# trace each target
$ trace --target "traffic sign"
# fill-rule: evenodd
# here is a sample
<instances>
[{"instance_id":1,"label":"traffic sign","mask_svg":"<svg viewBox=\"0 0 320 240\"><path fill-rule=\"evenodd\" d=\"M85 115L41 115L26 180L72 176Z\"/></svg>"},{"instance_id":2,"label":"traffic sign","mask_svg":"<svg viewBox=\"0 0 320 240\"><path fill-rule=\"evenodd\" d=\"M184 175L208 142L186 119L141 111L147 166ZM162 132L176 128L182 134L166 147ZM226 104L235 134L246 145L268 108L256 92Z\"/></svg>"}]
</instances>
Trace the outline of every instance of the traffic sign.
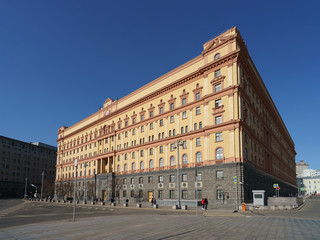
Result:
<instances>
[{"instance_id":1,"label":"traffic sign","mask_svg":"<svg viewBox=\"0 0 320 240\"><path fill-rule=\"evenodd\" d=\"M234 184L238 183L237 182L237 176L235 176L233 180Z\"/></svg>"},{"instance_id":2,"label":"traffic sign","mask_svg":"<svg viewBox=\"0 0 320 240\"><path fill-rule=\"evenodd\" d=\"M280 190L280 186L277 186L276 189L279 190Z\"/></svg>"},{"instance_id":3,"label":"traffic sign","mask_svg":"<svg viewBox=\"0 0 320 240\"><path fill-rule=\"evenodd\" d=\"M74 166L77 167L78 159L76 158L75 157Z\"/></svg>"},{"instance_id":4,"label":"traffic sign","mask_svg":"<svg viewBox=\"0 0 320 240\"><path fill-rule=\"evenodd\" d=\"M276 188L280 185L276 183L274 185L273 183L273 188Z\"/></svg>"},{"instance_id":5,"label":"traffic sign","mask_svg":"<svg viewBox=\"0 0 320 240\"><path fill-rule=\"evenodd\" d=\"M305 188L303 187L300 188L301 191L305 191Z\"/></svg>"}]
</instances>

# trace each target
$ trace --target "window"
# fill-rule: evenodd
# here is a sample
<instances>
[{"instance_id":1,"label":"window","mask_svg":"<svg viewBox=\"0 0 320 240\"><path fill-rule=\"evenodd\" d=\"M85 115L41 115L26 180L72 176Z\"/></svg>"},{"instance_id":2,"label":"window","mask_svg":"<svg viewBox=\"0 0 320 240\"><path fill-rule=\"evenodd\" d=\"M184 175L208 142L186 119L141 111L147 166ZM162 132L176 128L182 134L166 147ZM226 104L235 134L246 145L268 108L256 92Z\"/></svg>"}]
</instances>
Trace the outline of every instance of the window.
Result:
<instances>
[{"instance_id":1,"label":"window","mask_svg":"<svg viewBox=\"0 0 320 240\"><path fill-rule=\"evenodd\" d=\"M217 92L221 91L222 87L221 89L221 84L217 84L216 86L215 84L215 92Z\"/></svg>"},{"instance_id":2,"label":"window","mask_svg":"<svg viewBox=\"0 0 320 240\"><path fill-rule=\"evenodd\" d=\"M159 148L159 152L162 153L163 153L163 146L160 146Z\"/></svg>"},{"instance_id":3,"label":"window","mask_svg":"<svg viewBox=\"0 0 320 240\"><path fill-rule=\"evenodd\" d=\"M169 197L170 199L174 199L175 197L174 190L170 190L169 193Z\"/></svg>"},{"instance_id":4,"label":"window","mask_svg":"<svg viewBox=\"0 0 320 240\"><path fill-rule=\"evenodd\" d=\"M174 103L171 103L170 106L170 110L174 110Z\"/></svg>"},{"instance_id":5,"label":"window","mask_svg":"<svg viewBox=\"0 0 320 240\"><path fill-rule=\"evenodd\" d=\"M223 178L223 171L221 170L217 171L216 172L216 179L218 180L222 180Z\"/></svg>"},{"instance_id":6,"label":"window","mask_svg":"<svg viewBox=\"0 0 320 240\"><path fill-rule=\"evenodd\" d=\"M153 115L153 111L150 111L150 118L152 118L154 114Z\"/></svg>"},{"instance_id":7,"label":"window","mask_svg":"<svg viewBox=\"0 0 320 240\"><path fill-rule=\"evenodd\" d=\"M196 101L200 100L201 96L200 97L200 93L196 93L195 96Z\"/></svg>"},{"instance_id":8,"label":"window","mask_svg":"<svg viewBox=\"0 0 320 240\"><path fill-rule=\"evenodd\" d=\"M199 122L199 129L202 129L202 122Z\"/></svg>"},{"instance_id":9,"label":"window","mask_svg":"<svg viewBox=\"0 0 320 240\"><path fill-rule=\"evenodd\" d=\"M214 72L214 76L215 78L220 76L220 70L221 69L217 70Z\"/></svg>"},{"instance_id":10,"label":"window","mask_svg":"<svg viewBox=\"0 0 320 240\"><path fill-rule=\"evenodd\" d=\"M120 170L120 165L117 165L117 171L119 174Z\"/></svg>"},{"instance_id":11,"label":"window","mask_svg":"<svg viewBox=\"0 0 320 240\"><path fill-rule=\"evenodd\" d=\"M134 172L135 168L135 163L132 163L132 169Z\"/></svg>"},{"instance_id":12,"label":"window","mask_svg":"<svg viewBox=\"0 0 320 240\"><path fill-rule=\"evenodd\" d=\"M174 116L170 116L170 123L174 123Z\"/></svg>"},{"instance_id":13,"label":"window","mask_svg":"<svg viewBox=\"0 0 320 240\"><path fill-rule=\"evenodd\" d=\"M153 181L153 176L149 176L148 179L148 183L152 183Z\"/></svg>"},{"instance_id":14,"label":"window","mask_svg":"<svg viewBox=\"0 0 320 240\"><path fill-rule=\"evenodd\" d=\"M183 106L187 104L187 99L185 98L182 99L182 104Z\"/></svg>"},{"instance_id":15,"label":"window","mask_svg":"<svg viewBox=\"0 0 320 240\"><path fill-rule=\"evenodd\" d=\"M187 174L182 174L182 182L187 182L188 181L187 176Z\"/></svg>"},{"instance_id":16,"label":"window","mask_svg":"<svg viewBox=\"0 0 320 240\"><path fill-rule=\"evenodd\" d=\"M139 190L139 198L143 198L143 190Z\"/></svg>"},{"instance_id":17,"label":"window","mask_svg":"<svg viewBox=\"0 0 320 240\"><path fill-rule=\"evenodd\" d=\"M184 133L184 129L185 128L181 127L181 132L179 133L183 134Z\"/></svg>"},{"instance_id":18,"label":"window","mask_svg":"<svg viewBox=\"0 0 320 240\"><path fill-rule=\"evenodd\" d=\"M175 144L173 143L171 144L170 145L170 151L174 151L175 149Z\"/></svg>"},{"instance_id":19,"label":"window","mask_svg":"<svg viewBox=\"0 0 320 240\"><path fill-rule=\"evenodd\" d=\"M159 183L163 183L163 176L162 175L158 177L158 181Z\"/></svg>"},{"instance_id":20,"label":"window","mask_svg":"<svg viewBox=\"0 0 320 240\"><path fill-rule=\"evenodd\" d=\"M186 119L187 117L187 112L185 110L182 114L182 119Z\"/></svg>"},{"instance_id":21,"label":"window","mask_svg":"<svg viewBox=\"0 0 320 240\"><path fill-rule=\"evenodd\" d=\"M182 190L182 199L187 199L188 197L188 191L186 190Z\"/></svg>"},{"instance_id":22,"label":"window","mask_svg":"<svg viewBox=\"0 0 320 240\"><path fill-rule=\"evenodd\" d=\"M150 123L150 130L154 129L153 128L153 123Z\"/></svg>"},{"instance_id":23,"label":"window","mask_svg":"<svg viewBox=\"0 0 320 240\"><path fill-rule=\"evenodd\" d=\"M182 159L182 164L187 164L187 154L183 154Z\"/></svg>"},{"instance_id":24,"label":"window","mask_svg":"<svg viewBox=\"0 0 320 240\"><path fill-rule=\"evenodd\" d=\"M173 166L175 165L175 160L174 156L171 156L170 161L170 165Z\"/></svg>"},{"instance_id":25,"label":"window","mask_svg":"<svg viewBox=\"0 0 320 240\"><path fill-rule=\"evenodd\" d=\"M160 107L159 109L159 113L162 114L164 112L163 107Z\"/></svg>"},{"instance_id":26,"label":"window","mask_svg":"<svg viewBox=\"0 0 320 240\"><path fill-rule=\"evenodd\" d=\"M141 121L145 120L144 119L144 115L141 115Z\"/></svg>"},{"instance_id":27,"label":"window","mask_svg":"<svg viewBox=\"0 0 320 240\"><path fill-rule=\"evenodd\" d=\"M123 184L127 184L127 179L125 177L123 180Z\"/></svg>"},{"instance_id":28,"label":"window","mask_svg":"<svg viewBox=\"0 0 320 240\"><path fill-rule=\"evenodd\" d=\"M224 198L224 193L222 189L218 189L217 192L217 200L223 200Z\"/></svg>"},{"instance_id":29,"label":"window","mask_svg":"<svg viewBox=\"0 0 320 240\"><path fill-rule=\"evenodd\" d=\"M196 195L197 200L198 199L202 199L202 190L197 190Z\"/></svg>"},{"instance_id":30,"label":"window","mask_svg":"<svg viewBox=\"0 0 320 240\"><path fill-rule=\"evenodd\" d=\"M185 132L188 133L188 126L185 126Z\"/></svg>"},{"instance_id":31,"label":"window","mask_svg":"<svg viewBox=\"0 0 320 240\"><path fill-rule=\"evenodd\" d=\"M132 129L132 135L135 135L135 129Z\"/></svg>"},{"instance_id":32,"label":"window","mask_svg":"<svg viewBox=\"0 0 320 240\"><path fill-rule=\"evenodd\" d=\"M152 169L154 168L153 164L153 160L150 160L149 163L149 168Z\"/></svg>"},{"instance_id":33,"label":"window","mask_svg":"<svg viewBox=\"0 0 320 240\"><path fill-rule=\"evenodd\" d=\"M222 99L219 99L215 100L215 106L216 108L221 106L222 105L221 100Z\"/></svg>"},{"instance_id":34,"label":"window","mask_svg":"<svg viewBox=\"0 0 320 240\"><path fill-rule=\"evenodd\" d=\"M202 162L202 159L201 152L197 152L196 155L196 162Z\"/></svg>"},{"instance_id":35,"label":"window","mask_svg":"<svg viewBox=\"0 0 320 240\"><path fill-rule=\"evenodd\" d=\"M143 170L144 168L144 161L141 161L140 164L140 169Z\"/></svg>"},{"instance_id":36,"label":"window","mask_svg":"<svg viewBox=\"0 0 320 240\"><path fill-rule=\"evenodd\" d=\"M143 184L143 177L139 177L139 184Z\"/></svg>"},{"instance_id":37,"label":"window","mask_svg":"<svg viewBox=\"0 0 320 240\"><path fill-rule=\"evenodd\" d=\"M130 195L133 199L134 195L134 190L131 190L131 193Z\"/></svg>"},{"instance_id":38,"label":"window","mask_svg":"<svg viewBox=\"0 0 320 240\"><path fill-rule=\"evenodd\" d=\"M221 124L222 122L222 116L217 116L215 119L215 123L217 124Z\"/></svg>"},{"instance_id":39,"label":"window","mask_svg":"<svg viewBox=\"0 0 320 240\"><path fill-rule=\"evenodd\" d=\"M218 133L216 133L216 142L218 142L222 141L222 132Z\"/></svg>"},{"instance_id":40,"label":"window","mask_svg":"<svg viewBox=\"0 0 320 240\"><path fill-rule=\"evenodd\" d=\"M200 107L196 107L196 115L197 115L201 114L201 110Z\"/></svg>"},{"instance_id":41,"label":"window","mask_svg":"<svg viewBox=\"0 0 320 240\"><path fill-rule=\"evenodd\" d=\"M123 193L123 197L126 198L126 191L124 189Z\"/></svg>"},{"instance_id":42,"label":"window","mask_svg":"<svg viewBox=\"0 0 320 240\"><path fill-rule=\"evenodd\" d=\"M144 151L142 149L140 152L140 157L143 157L144 155Z\"/></svg>"},{"instance_id":43,"label":"window","mask_svg":"<svg viewBox=\"0 0 320 240\"><path fill-rule=\"evenodd\" d=\"M160 126L163 126L164 125L163 120L162 118L159 122Z\"/></svg>"},{"instance_id":44,"label":"window","mask_svg":"<svg viewBox=\"0 0 320 240\"><path fill-rule=\"evenodd\" d=\"M203 173L199 172L197 174L197 181L202 181L202 174Z\"/></svg>"},{"instance_id":45,"label":"window","mask_svg":"<svg viewBox=\"0 0 320 240\"><path fill-rule=\"evenodd\" d=\"M216 153L216 159L218 160L223 159L223 149L221 148L217 148Z\"/></svg>"},{"instance_id":46,"label":"window","mask_svg":"<svg viewBox=\"0 0 320 240\"><path fill-rule=\"evenodd\" d=\"M134 178L131 178L130 180L130 184L134 184L135 183Z\"/></svg>"},{"instance_id":47,"label":"window","mask_svg":"<svg viewBox=\"0 0 320 240\"><path fill-rule=\"evenodd\" d=\"M127 172L127 164L124 164L124 171Z\"/></svg>"},{"instance_id":48,"label":"window","mask_svg":"<svg viewBox=\"0 0 320 240\"><path fill-rule=\"evenodd\" d=\"M141 126L141 132L144 132L144 126Z\"/></svg>"},{"instance_id":49,"label":"window","mask_svg":"<svg viewBox=\"0 0 320 240\"><path fill-rule=\"evenodd\" d=\"M149 150L149 154L152 155L153 155L153 148L150 148Z\"/></svg>"},{"instance_id":50,"label":"window","mask_svg":"<svg viewBox=\"0 0 320 240\"><path fill-rule=\"evenodd\" d=\"M128 125L128 121L125 121L125 127L129 126Z\"/></svg>"},{"instance_id":51,"label":"window","mask_svg":"<svg viewBox=\"0 0 320 240\"><path fill-rule=\"evenodd\" d=\"M183 141L182 149L183 147L183 149L187 149L187 141Z\"/></svg>"},{"instance_id":52,"label":"window","mask_svg":"<svg viewBox=\"0 0 320 240\"><path fill-rule=\"evenodd\" d=\"M173 130L173 136L177 135L176 134L176 132L174 128Z\"/></svg>"},{"instance_id":53,"label":"window","mask_svg":"<svg viewBox=\"0 0 320 240\"><path fill-rule=\"evenodd\" d=\"M133 118L132 120L132 124L135 124L136 122L136 118Z\"/></svg>"},{"instance_id":54,"label":"window","mask_svg":"<svg viewBox=\"0 0 320 240\"><path fill-rule=\"evenodd\" d=\"M128 137L128 132L126 131L125 133L125 137Z\"/></svg>"},{"instance_id":55,"label":"window","mask_svg":"<svg viewBox=\"0 0 320 240\"><path fill-rule=\"evenodd\" d=\"M201 139L200 138L196 138L196 146L201 146Z\"/></svg>"},{"instance_id":56,"label":"window","mask_svg":"<svg viewBox=\"0 0 320 240\"><path fill-rule=\"evenodd\" d=\"M220 53L218 53L214 56L214 60L216 60L220 58Z\"/></svg>"},{"instance_id":57,"label":"window","mask_svg":"<svg viewBox=\"0 0 320 240\"><path fill-rule=\"evenodd\" d=\"M169 137L171 137L172 136L171 131L170 129L169 131Z\"/></svg>"},{"instance_id":58,"label":"window","mask_svg":"<svg viewBox=\"0 0 320 240\"><path fill-rule=\"evenodd\" d=\"M159 190L158 193L158 198L161 198L159 199L163 198L163 190Z\"/></svg>"},{"instance_id":59,"label":"window","mask_svg":"<svg viewBox=\"0 0 320 240\"><path fill-rule=\"evenodd\" d=\"M176 175L170 175L169 178L169 182L174 182L174 176Z\"/></svg>"},{"instance_id":60,"label":"window","mask_svg":"<svg viewBox=\"0 0 320 240\"><path fill-rule=\"evenodd\" d=\"M135 156L135 152L132 152L132 157L134 160Z\"/></svg>"},{"instance_id":61,"label":"window","mask_svg":"<svg viewBox=\"0 0 320 240\"><path fill-rule=\"evenodd\" d=\"M159 167L164 167L164 162L163 158L160 158L159 163Z\"/></svg>"},{"instance_id":62,"label":"window","mask_svg":"<svg viewBox=\"0 0 320 240\"><path fill-rule=\"evenodd\" d=\"M198 130L197 125L197 123L194 124L194 129L195 131Z\"/></svg>"}]
</instances>

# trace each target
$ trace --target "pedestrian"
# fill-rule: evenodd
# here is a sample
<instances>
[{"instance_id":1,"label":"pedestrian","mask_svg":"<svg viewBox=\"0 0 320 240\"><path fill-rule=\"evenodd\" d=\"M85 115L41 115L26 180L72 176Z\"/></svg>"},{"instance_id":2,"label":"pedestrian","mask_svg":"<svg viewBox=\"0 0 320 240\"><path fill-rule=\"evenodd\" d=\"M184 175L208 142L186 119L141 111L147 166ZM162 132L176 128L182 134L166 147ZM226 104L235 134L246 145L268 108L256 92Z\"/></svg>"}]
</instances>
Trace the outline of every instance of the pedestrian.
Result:
<instances>
[{"instance_id":1,"label":"pedestrian","mask_svg":"<svg viewBox=\"0 0 320 240\"><path fill-rule=\"evenodd\" d=\"M153 204L156 205L156 199L154 197L153 201Z\"/></svg>"},{"instance_id":2,"label":"pedestrian","mask_svg":"<svg viewBox=\"0 0 320 240\"><path fill-rule=\"evenodd\" d=\"M202 210L204 210L205 206L205 199L203 197L201 201L202 206Z\"/></svg>"},{"instance_id":3,"label":"pedestrian","mask_svg":"<svg viewBox=\"0 0 320 240\"><path fill-rule=\"evenodd\" d=\"M205 206L205 210L207 210L208 202L207 196L204 200Z\"/></svg>"}]
</instances>

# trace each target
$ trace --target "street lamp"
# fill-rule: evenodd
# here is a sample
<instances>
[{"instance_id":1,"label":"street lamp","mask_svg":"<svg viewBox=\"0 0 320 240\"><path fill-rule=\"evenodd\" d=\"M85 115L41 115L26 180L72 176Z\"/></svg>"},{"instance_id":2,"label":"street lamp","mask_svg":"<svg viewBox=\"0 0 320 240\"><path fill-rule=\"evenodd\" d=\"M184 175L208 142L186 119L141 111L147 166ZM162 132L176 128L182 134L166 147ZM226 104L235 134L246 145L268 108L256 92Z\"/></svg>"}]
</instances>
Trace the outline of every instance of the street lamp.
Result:
<instances>
[{"instance_id":1,"label":"street lamp","mask_svg":"<svg viewBox=\"0 0 320 240\"><path fill-rule=\"evenodd\" d=\"M86 171L87 163L88 162L84 163L84 169L85 167L84 174L84 199L83 203L86 204L87 203L86 188Z\"/></svg>"},{"instance_id":2,"label":"street lamp","mask_svg":"<svg viewBox=\"0 0 320 240\"><path fill-rule=\"evenodd\" d=\"M44 175L44 171L42 171L42 178L41 191L41 199L42 201L43 193L43 185Z\"/></svg>"},{"instance_id":3,"label":"street lamp","mask_svg":"<svg viewBox=\"0 0 320 240\"><path fill-rule=\"evenodd\" d=\"M37 186L36 186L33 184L30 185L36 189L36 198L37 196Z\"/></svg>"},{"instance_id":4,"label":"street lamp","mask_svg":"<svg viewBox=\"0 0 320 240\"><path fill-rule=\"evenodd\" d=\"M177 139L176 145L175 143L174 149L177 149L177 184L178 200L178 209L181 209L180 194L180 183L179 166L179 146L183 146L182 140L180 138L178 141Z\"/></svg>"}]
</instances>

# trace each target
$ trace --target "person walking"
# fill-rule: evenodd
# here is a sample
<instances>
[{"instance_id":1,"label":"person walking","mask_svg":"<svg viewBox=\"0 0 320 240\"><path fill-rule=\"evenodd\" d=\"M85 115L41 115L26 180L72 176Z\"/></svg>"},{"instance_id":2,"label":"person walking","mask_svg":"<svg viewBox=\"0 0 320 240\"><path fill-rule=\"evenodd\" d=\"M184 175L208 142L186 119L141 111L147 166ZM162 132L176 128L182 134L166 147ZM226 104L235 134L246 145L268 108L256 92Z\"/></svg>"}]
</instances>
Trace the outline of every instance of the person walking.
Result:
<instances>
[{"instance_id":1,"label":"person walking","mask_svg":"<svg viewBox=\"0 0 320 240\"><path fill-rule=\"evenodd\" d=\"M207 210L208 202L207 196L206 198L205 196L204 202L205 206L205 210Z\"/></svg>"},{"instance_id":2,"label":"person walking","mask_svg":"<svg viewBox=\"0 0 320 240\"><path fill-rule=\"evenodd\" d=\"M202 206L202 210L206 209L205 208L205 199L203 197L201 201Z\"/></svg>"}]
</instances>

